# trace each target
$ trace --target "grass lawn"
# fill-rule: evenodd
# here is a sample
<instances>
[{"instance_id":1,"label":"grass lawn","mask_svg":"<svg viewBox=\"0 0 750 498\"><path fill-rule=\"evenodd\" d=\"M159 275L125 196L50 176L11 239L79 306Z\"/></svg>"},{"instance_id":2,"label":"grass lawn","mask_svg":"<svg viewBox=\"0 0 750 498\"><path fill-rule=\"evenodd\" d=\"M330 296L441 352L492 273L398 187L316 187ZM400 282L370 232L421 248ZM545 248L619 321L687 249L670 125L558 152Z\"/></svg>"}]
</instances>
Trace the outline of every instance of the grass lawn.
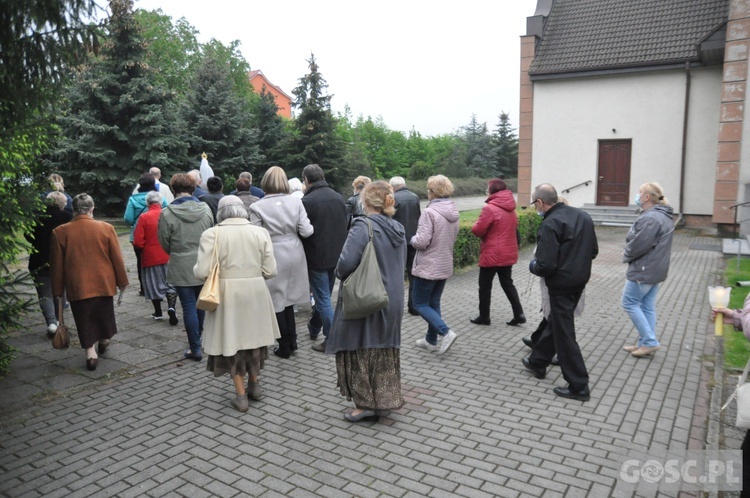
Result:
<instances>
[{"instance_id":1,"label":"grass lawn","mask_svg":"<svg viewBox=\"0 0 750 498\"><path fill-rule=\"evenodd\" d=\"M459 219L459 223L468 222L473 224L478 218L481 212L481 209L476 209L474 210L462 211L459 213L460 217Z\"/></svg>"},{"instance_id":2,"label":"grass lawn","mask_svg":"<svg viewBox=\"0 0 750 498\"><path fill-rule=\"evenodd\" d=\"M726 369L733 368L742 370L750 357L750 342L747 340L742 332L735 331L733 327L725 324L724 349L724 364ZM728 307L732 309L737 309L741 308L747 295L750 291L750 287L736 287L737 281L746 281L750 280L750 258L742 258L740 261L740 270L737 274L736 256L727 260L727 267L725 273L725 277L726 285L732 287L730 303Z\"/></svg>"}]
</instances>

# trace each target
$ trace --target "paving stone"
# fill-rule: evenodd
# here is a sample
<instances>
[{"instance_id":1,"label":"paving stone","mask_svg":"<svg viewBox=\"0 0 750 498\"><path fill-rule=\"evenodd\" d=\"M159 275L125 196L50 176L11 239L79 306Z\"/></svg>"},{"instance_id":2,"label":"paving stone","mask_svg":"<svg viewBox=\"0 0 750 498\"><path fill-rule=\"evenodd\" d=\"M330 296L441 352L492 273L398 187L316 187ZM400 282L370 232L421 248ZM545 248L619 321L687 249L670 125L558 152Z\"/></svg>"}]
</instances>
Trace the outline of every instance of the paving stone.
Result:
<instances>
[{"instance_id":1,"label":"paving stone","mask_svg":"<svg viewBox=\"0 0 750 498\"><path fill-rule=\"evenodd\" d=\"M448 497L517 496L616 496L619 464L630 449L683 448L704 440L709 396L703 355L714 355L715 346L707 318L706 285L714 284L724 262L717 252L688 250L691 243L709 240L684 229L676 231L669 279L661 288L657 306L660 339L667 347L650 359L636 360L620 350L624 341L635 339L635 330L618 303L625 277L620 257L626 229L597 228L600 250L587 291L585 315L577 321L577 335L591 377L592 401L583 403L559 400L551 393L552 386L565 384L558 368L551 368L546 380L535 380L519 363L528 350L520 341L540 321L538 280L526 271L532 249L522 249L513 277L530 322L514 329L502 324L510 309L498 285L493 294L492 328L468 324L477 307L477 268L455 274L447 283L443 299L443 316L461 335L449 352L441 357L414 348L414 341L425 333L425 322L419 317L404 316L401 349L402 387L408 404L377 423L350 424L341 415L350 404L337 393L334 357L312 352L305 332L310 310L302 305L297 316L300 348L291 361L270 357L261 377L267 396L240 415L229 404L233 391L229 378L213 378L203 363L185 362L179 356L187 341L183 329L149 321L141 298L127 292L124 305L117 309L119 332L96 373L85 372L80 350L51 351L38 313L29 315L27 329L10 335L22 350L10 376L0 381L4 404L0 409L0 494L11 496L233 496L443 496ZM135 261L126 235L121 240L131 273ZM744 435L738 432L730 442L738 447Z\"/></svg>"}]
</instances>

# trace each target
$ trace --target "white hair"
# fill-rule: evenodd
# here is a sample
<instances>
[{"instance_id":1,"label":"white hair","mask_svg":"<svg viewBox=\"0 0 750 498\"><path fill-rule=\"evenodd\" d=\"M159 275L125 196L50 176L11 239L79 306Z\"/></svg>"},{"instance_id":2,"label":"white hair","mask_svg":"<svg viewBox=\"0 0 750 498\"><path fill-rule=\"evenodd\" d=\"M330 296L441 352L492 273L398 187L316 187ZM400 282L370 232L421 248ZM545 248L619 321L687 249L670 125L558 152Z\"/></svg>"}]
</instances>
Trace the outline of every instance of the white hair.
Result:
<instances>
[{"instance_id":1,"label":"white hair","mask_svg":"<svg viewBox=\"0 0 750 498\"><path fill-rule=\"evenodd\" d=\"M248 212L240 198L234 195L229 195L221 198L219 202L216 218L218 223L231 218L248 218Z\"/></svg>"},{"instance_id":2,"label":"white hair","mask_svg":"<svg viewBox=\"0 0 750 498\"><path fill-rule=\"evenodd\" d=\"M149 191L146 197L146 201L147 205L156 204L154 203L162 204L162 198L161 194L157 191Z\"/></svg>"},{"instance_id":3,"label":"white hair","mask_svg":"<svg viewBox=\"0 0 750 498\"><path fill-rule=\"evenodd\" d=\"M389 182L391 186L395 188L396 187L403 186L405 185L405 181L403 177L399 176L395 176L391 178Z\"/></svg>"}]
</instances>

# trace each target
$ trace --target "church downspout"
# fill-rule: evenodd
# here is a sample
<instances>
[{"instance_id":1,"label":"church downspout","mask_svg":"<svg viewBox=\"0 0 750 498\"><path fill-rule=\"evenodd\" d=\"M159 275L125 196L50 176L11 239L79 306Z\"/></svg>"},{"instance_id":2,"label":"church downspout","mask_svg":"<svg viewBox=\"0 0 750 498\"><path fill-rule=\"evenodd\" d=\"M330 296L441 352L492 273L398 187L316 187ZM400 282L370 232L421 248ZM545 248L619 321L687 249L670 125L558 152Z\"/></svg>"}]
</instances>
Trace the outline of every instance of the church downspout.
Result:
<instances>
[{"instance_id":1,"label":"church downspout","mask_svg":"<svg viewBox=\"0 0 750 498\"><path fill-rule=\"evenodd\" d=\"M681 214L684 212L683 203L685 188L685 184L687 145L687 140L689 117L689 107L691 83L690 62L685 62L685 100L684 105L683 128L681 158L680 181L679 208L678 212Z\"/></svg>"}]
</instances>

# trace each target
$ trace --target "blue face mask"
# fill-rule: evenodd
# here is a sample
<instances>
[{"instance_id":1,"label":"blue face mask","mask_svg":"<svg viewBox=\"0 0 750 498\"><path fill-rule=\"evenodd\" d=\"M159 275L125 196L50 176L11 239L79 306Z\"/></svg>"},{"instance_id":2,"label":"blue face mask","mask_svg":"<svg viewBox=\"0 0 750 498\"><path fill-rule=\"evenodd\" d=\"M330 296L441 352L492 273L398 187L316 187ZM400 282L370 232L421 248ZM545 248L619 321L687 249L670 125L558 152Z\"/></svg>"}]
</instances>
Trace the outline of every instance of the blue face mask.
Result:
<instances>
[{"instance_id":1,"label":"blue face mask","mask_svg":"<svg viewBox=\"0 0 750 498\"><path fill-rule=\"evenodd\" d=\"M544 211L537 211L537 213L540 217L544 217L545 213Z\"/></svg>"},{"instance_id":2,"label":"blue face mask","mask_svg":"<svg viewBox=\"0 0 750 498\"><path fill-rule=\"evenodd\" d=\"M641 207L642 203L641 202L641 197L639 192L638 194L636 194L634 201L637 206L640 207Z\"/></svg>"}]
</instances>

